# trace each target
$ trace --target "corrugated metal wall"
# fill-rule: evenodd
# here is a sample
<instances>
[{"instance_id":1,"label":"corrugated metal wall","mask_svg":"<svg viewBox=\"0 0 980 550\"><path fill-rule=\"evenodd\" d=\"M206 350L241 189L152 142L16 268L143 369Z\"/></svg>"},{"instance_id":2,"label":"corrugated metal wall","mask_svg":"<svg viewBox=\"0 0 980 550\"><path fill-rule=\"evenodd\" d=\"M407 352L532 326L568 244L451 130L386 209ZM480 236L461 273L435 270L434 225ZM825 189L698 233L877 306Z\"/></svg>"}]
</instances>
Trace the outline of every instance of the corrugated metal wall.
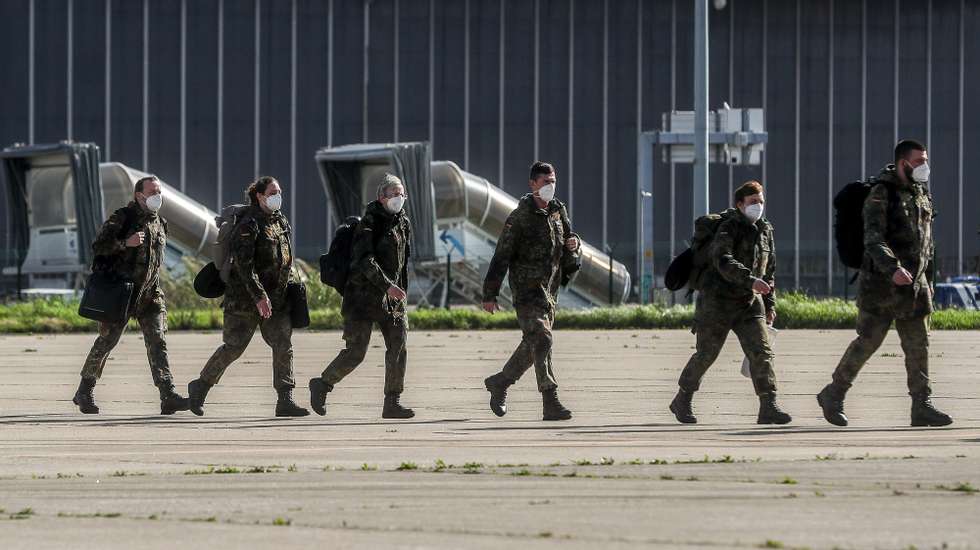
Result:
<instances>
[{"instance_id":1,"label":"corrugated metal wall","mask_svg":"<svg viewBox=\"0 0 980 550\"><path fill-rule=\"evenodd\" d=\"M0 3L0 49L4 76L0 83L0 143L56 141L67 138L100 143L107 158L155 172L212 208L241 198L242 188L258 173L276 175L284 184L301 254L311 258L325 247L329 224L312 154L319 146L368 141L431 140L435 159L449 159L519 195L526 187L526 169L536 157L554 162L577 229L592 243L614 245L617 258L636 269L636 132L658 128L662 111L692 108L692 2L685 0L5 0ZM926 139L933 162L933 190L940 213L936 226L943 275L974 270L980 188L965 185L966 155L980 147L980 107L967 100L980 84L980 74L964 69L980 62L980 34L963 32L980 16L978 0L729 0L726 10L711 10L711 106L765 107L770 140L763 167L711 168L711 208L725 207L732 188L747 178L762 178L769 195L768 216L776 226L780 286L843 294L843 276L831 242L830 198L844 183L874 173L889 160L896 137ZM662 273L671 255L681 250L691 230L691 167L656 164L654 175L655 271Z\"/></svg>"}]
</instances>

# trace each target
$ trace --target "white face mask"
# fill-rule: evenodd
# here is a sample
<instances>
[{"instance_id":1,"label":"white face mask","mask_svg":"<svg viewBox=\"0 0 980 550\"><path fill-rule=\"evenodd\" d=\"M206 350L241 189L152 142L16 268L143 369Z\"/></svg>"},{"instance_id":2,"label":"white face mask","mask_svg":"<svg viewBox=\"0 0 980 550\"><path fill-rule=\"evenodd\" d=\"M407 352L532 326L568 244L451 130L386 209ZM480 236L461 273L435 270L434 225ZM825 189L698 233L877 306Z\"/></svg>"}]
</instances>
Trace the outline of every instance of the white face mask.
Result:
<instances>
[{"instance_id":1,"label":"white face mask","mask_svg":"<svg viewBox=\"0 0 980 550\"><path fill-rule=\"evenodd\" d=\"M395 214L401 211L405 202L406 198L402 196L395 196L387 199L385 203L385 208L390 214Z\"/></svg>"},{"instance_id":2,"label":"white face mask","mask_svg":"<svg viewBox=\"0 0 980 550\"><path fill-rule=\"evenodd\" d=\"M536 193L538 197L547 202L549 202L554 198L556 189L556 185L549 183L539 189Z\"/></svg>"},{"instance_id":3,"label":"white face mask","mask_svg":"<svg viewBox=\"0 0 980 550\"><path fill-rule=\"evenodd\" d=\"M919 183L924 184L928 183L930 176L930 167L928 161L914 168L911 176L913 180Z\"/></svg>"},{"instance_id":4,"label":"white face mask","mask_svg":"<svg viewBox=\"0 0 980 550\"><path fill-rule=\"evenodd\" d=\"M157 194L146 197L145 202L146 207L149 211L154 212L159 211L162 206L163 200L162 192L161 194Z\"/></svg>"},{"instance_id":5,"label":"white face mask","mask_svg":"<svg viewBox=\"0 0 980 550\"><path fill-rule=\"evenodd\" d=\"M266 206L270 211L275 212L280 210L282 205L282 193L272 195L266 197L265 202Z\"/></svg>"},{"instance_id":6,"label":"white face mask","mask_svg":"<svg viewBox=\"0 0 980 550\"><path fill-rule=\"evenodd\" d=\"M743 214L753 223L757 221L762 217L764 210L764 205L760 203L756 203L747 206L742 209Z\"/></svg>"}]
</instances>

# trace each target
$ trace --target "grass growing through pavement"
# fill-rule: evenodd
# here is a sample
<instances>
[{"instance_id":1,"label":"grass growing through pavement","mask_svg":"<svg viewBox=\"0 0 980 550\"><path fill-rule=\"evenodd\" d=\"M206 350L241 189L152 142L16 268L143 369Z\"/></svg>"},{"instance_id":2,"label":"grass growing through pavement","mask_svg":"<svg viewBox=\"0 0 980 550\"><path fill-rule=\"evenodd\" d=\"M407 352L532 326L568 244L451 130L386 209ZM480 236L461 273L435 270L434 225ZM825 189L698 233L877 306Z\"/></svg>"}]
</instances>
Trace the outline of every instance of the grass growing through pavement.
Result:
<instances>
[{"instance_id":1,"label":"grass growing through pavement","mask_svg":"<svg viewBox=\"0 0 980 550\"><path fill-rule=\"evenodd\" d=\"M558 310L555 325L562 329L689 329L693 320L693 306L632 305L584 310ZM0 333L50 333L95 332L96 323L77 316L78 302L58 299L38 300L0 305ZM857 309L853 303L839 299L816 299L801 293L785 293L778 298L776 327L799 329L852 329L856 321ZM409 322L413 329L433 330L517 329L518 325L513 310L491 315L471 307L459 307L451 310L437 309L420 309L409 312ZM168 325L171 330L215 330L222 328L223 320L217 300L191 299L184 290L179 291L167 291L168 301ZM311 277L308 287L311 297L311 330L337 330L343 327L337 294ZM948 309L936 311L932 317L931 326L934 330L980 330L980 311Z\"/></svg>"}]
</instances>

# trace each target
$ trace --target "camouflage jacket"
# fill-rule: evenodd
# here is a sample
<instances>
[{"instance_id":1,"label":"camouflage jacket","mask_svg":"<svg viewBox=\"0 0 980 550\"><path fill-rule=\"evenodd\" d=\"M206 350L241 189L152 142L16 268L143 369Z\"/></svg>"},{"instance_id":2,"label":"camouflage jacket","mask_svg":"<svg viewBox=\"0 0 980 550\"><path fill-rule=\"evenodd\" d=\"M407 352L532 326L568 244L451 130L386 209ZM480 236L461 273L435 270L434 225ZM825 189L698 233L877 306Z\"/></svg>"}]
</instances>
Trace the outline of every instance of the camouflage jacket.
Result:
<instances>
[{"instance_id":1,"label":"camouflage jacket","mask_svg":"<svg viewBox=\"0 0 980 550\"><path fill-rule=\"evenodd\" d=\"M395 301L388 297L387 290L392 285L396 285L407 292L408 280L408 263L411 253L411 234L410 221L403 210L395 214L390 214L379 201L373 201L368 205L355 231L353 243L351 270L345 289L342 310L344 318L381 321L391 314L404 315L405 301Z\"/></svg>"},{"instance_id":2,"label":"camouflage jacket","mask_svg":"<svg viewBox=\"0 0 980 550\"><path fill-rule=\"evenodd\" d=\"M752 223L737 209L735 214L721 223L718 228L709 252L713 268L705 274L704 289L704 299L720 301L736 304L750 304L755 298L752 288L755 279L761 279L771 286L774 290L769 294L762 297L767 313L775 307L775 283L774 279L776 262L772 225L764 218Z\"/></svg>"},{"instance_id":3,"label":"camouflage jacket","mask_svg":"<svg viewBox=\"0 0 980 550\"><path fill-rule=\"evenodd\" d=\"M127 206L116 210L102 226L92 246L95 257L93 263L93 271L98 270L112 272L133 283L133 292L130 302L130 314L135 314L134 306L143 306L153 303L162 308L164 304L164 296L159 283L160 273L166 245L167 227L166 221L155 213L144 209L135 201L131 201ZM132 235L140 231L144 232L144 243L136 247L127 247L125 241Z\"/></svg>"},{"instance_id":4,"label":"camouflage jacket","mask_svg":"<svg viewBox=\"0 0 980 550\"><path fill-rule=\"evenodd\" d=\"M508 217L500 236L483 284L483 301L488 302L496 301L505 276L509 273L509 284L515 305L532 304L554 307L560 285L577 269L581 261L581 245L574 253L565 248L565 239L577 235L571 231L571 224L564 204L554 199L544 208L539 208L530 193L520 199L518 206Z\"/></svg>"},{"instance_id":5,"label":"camouflage jacket","mask_svg":"<svg viewBox=\"0 0 980 550\"><path fill-rule=\"evenodd\" d=\"M292 275L293 255L291 241L291 228L285 216L280 212L267 214L258 206L253 205L242 217L230 246L232 267L225 294L224 308L255 313L257 303L267 297L271 300L273 311L286 307L286 289Z\"/></svg>"},{"instance_id":6,"label":"camouflage jacket","mask_svg":"<svg viewBox=\"0 0 980 550\"><path fill-rule=\"evenodd\" d=\"M898 178L893 165L888 165L881 172L863 207L865 257L861 272L857 307L875 314L892 315L898 318L912 318L926 315L932 312L932 290L929 278L934 249L932 230L934 207L930 192L924 185L911 181L904 183ZM901 288L892 282L893 273L902 266L913 276L913 284Z\"/></svg>"}]
</instances>

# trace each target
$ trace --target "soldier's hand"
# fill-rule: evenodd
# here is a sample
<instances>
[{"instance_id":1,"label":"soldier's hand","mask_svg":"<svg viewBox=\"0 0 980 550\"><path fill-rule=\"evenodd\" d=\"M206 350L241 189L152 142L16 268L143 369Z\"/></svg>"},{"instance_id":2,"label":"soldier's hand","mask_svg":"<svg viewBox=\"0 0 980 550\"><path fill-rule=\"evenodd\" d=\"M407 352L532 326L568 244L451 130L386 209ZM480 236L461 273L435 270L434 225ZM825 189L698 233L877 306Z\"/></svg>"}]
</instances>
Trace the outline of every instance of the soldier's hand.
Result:
<instances>
[{"instance_id":1,"label":"soldier's hand","mask_svg":"<svg viewBox=\"0 0 980 550\"><path fill-rule=\"evenodd\" d=\"M894 273L892 279L894 283L898 286L905 286L909 285L913 283L913 279L910 273L904 268L898 268Z\"/></svg>"},{"instance_id":2,"label":"soldier's hand","mask_svg":"<svg viewBox=\"0 0 980 550\"><path fill-rule=\"evenodd\" d=\"M753 291L758 293L762 295L768 295L771 291L771 287L764 281L760 279L755 279L752 286Z\"/></svg>"},{"instance_id":3,"label":"soldier's hand","mask_svg":"<svg viewBox=\"0 0 980 550\"><path fill-rule=\"evenodd\" d=\"M137 247L142 245L144 241L145 237L145 232L137 232L132 235L124 242L127 247Z\"/></svg>"},{"instance_id":4,"label":"soldier's hand","mask_svg":"<svg viewBox=\"0 0 980 550\"><path fill-rule=\"evenodd\" d=\"M579 248L580 244L578 238L573 236L566 239L565 244L566 248L570 251L574 252Z\"/></svg>"},{"instance_id":5,"label":"soldier's hand","mask_svg":"<svg viewBox=\"0 0 980 550\"><path fill-rule=\"evenodd\" d=\"M482 306L484 310L492 314L496 311L500 309L498 304L494 300L489 302L482 302Z\"/></svg>"},{"instance_id":6,"label":"soldier's hand","mask_svg":"<svg viewBox=\"0 0 980 550\"><path fill-rule=\"evenodd\" d=\"M272 309L271 302L267 296L255 304L262 319L269 319L272 315Z\"/></svg>"},{"instance_id":7,"label":"soldier's hand","mask_svg":"<svg viewBox=\"0 0 980 550\"><path fill-rule=\"evenodd\" d=\"M388 288L387 293L388 297L398 301L404 300L407 296L404 290L396 285L392 285Z\"/></svg>"},{"instance_id":8,"label":"soldier's hand","mask_svg":"<svg viewBox=\"0 0 980 550\"><path fill-rule=\"evenodd\" d=\"M767 323L768 324L772 326L777 315L774 309L767 311L766 317Z\"/></svg>"}]
</instances>

